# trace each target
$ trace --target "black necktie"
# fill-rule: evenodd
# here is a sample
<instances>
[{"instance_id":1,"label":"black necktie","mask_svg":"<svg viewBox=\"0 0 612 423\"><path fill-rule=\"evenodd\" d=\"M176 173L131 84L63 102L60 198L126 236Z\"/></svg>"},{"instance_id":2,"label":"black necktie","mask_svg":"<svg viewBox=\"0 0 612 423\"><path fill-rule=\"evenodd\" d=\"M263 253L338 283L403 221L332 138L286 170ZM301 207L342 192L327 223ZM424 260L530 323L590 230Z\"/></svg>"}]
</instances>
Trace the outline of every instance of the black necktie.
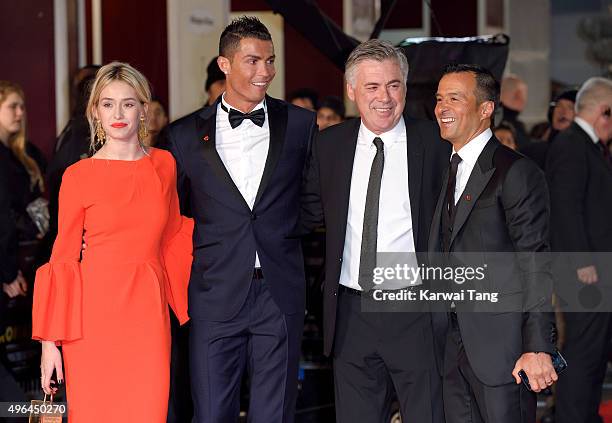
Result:
<instances>
[{"instance_id":1,"label":"black necktie","mask_svg":"<svg viewBox=\"0 0 612 423\"><path fill-rule=\"evenodd\" d=\"M263 108L260 108L249 113L243 113L234 109L230 109L229 112L227 108L222 102L221 104L221 108L228 113L229 121L232 128L233 129L239 126L245 119L249 119L255 124L260 127L262 127L265 121L265 112Z\"/></svg>"},{"instance_id":2,"label":"black necktie","mask_svg":"<svg viewBox=\"0 0 612 423\"><path fill-rule=\"evenodd\" d=\"M455 195L456 177L459 165L462 159L457 153L454 153L451 158L449 170L447 190L446 191L446 209L449 217L453 217L456 206L455 199Z\"/></svg>"},{"instance_id":3,"label":"black necktie","mask_svg":"<svg viewBox=\"0 0 612 423\"><path fill-rule=\"evenodd\" d=\"M367 190L363 225L359 272L358 283L364 291L369 291L373 286L373 273L376 266L377 238L377 234L381 183L384 165L384 145L381 138L377 137L372 141L376 147L377 151L372 164Z\"/></svg>"},{"instance_id":4,"label":"black necktie","mask_svg":"<svg viewBox=\"0 0 612 423\"><path fill-rule=\"evenodd\" d=\"M448 179L442 220L443 226L443 235L442 239L443 245L443 251L448 252L450 247L450 241L452 233L452 227L456 208L455 199L455 195L456 177L459 164L463 159L456 153L453 153L449 166Z\"/></svg>"}]
</instances>

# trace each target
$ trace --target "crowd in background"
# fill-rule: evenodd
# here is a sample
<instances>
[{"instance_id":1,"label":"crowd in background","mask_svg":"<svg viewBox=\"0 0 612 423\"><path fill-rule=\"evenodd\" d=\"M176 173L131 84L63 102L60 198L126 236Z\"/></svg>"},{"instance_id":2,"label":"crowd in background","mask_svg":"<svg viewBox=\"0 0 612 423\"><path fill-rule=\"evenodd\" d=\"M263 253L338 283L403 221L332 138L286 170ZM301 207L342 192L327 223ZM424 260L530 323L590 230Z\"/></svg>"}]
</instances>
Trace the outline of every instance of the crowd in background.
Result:
<instances>
[{"instance_id":1,"label":"crowd in background","mask_svg":"<svg viewBox=\"0 0 612 423\"><path fill-rule=\"evenodd\" d=\"M89 86L99 67L91 65L80 69L74 76L71 88L73 109L70 119L58 137L48 163L32 141L28 139L26 130L27 102L23 91L16 82L0 81L0 280L3 284L0 299L0 329L9 324L11 314L19 311L18 299L31 295L34 270L39 264L47 260L57 231L58 197L62 176L67 167L89 155L89 128L85 114ZM501 143L531 158L547 175L552 194L553 215L556 207L566 207L566 203L556 200L555 191L565 191L566 177L573 179L573 175L567 173L567 160L572 160L562 148L572 139L572 131L577 131L576 116L577 90L573 87L553 93L547 113L547 120L536 124L529 130L520 119L528 100L528 87L518 75L507 75L501 83L501 110L492 129ZM316 112L318 128L322 130L347 119L344 101L336 96L320 97L314 89L304 88L290 94L287 100L293 104ZM598 399L601 394L602 372L600 368L607 360L609 333L612 323L606 322L570 322L579 328L594 325L595 331L591 336L604 338L592 361L599 371L585 370L586 374L580 375L584 383L593 385L588 393ZM585 172L593 173L598 165L608 165L609 169L602 168L601 173L612 172L610 157L612 140L608 138L595 143L604 159L601 163L580 162L576 156L575 177L588 184L574 188L590 193L593 184L603 184L595 194L612 192L612 186L606 185L610 179L601 175L594 183ZM165 147L164 129L169 122L167 108L159 99L154 98L148 110L147 121L148 136L145 142L149 146ZM7 368L5 352L4 364L0 363L0 401L25 399L27 387L17 384L14 376ZM204 88L208 97L206 105L212 105L224 90L225 76L220 70L215 57L209 64ZM602 124L612 125L610 117L611 97L604 97L600 104L608 107L590 122L591 126ZM591 214L605 216L611 209L607 208L612 199L603 197L600 205L588 205L600 211ZM581 250L565 243L567 251L607 251L605 241L600 247ZM596 222L607 237L612 235L609 222ZM584 197L566 197L562 201L591 201ZM567 342L580 342L571 328ZM565 328L563 320L559 318L558 326Z\"/></svg>"}]
</instances>

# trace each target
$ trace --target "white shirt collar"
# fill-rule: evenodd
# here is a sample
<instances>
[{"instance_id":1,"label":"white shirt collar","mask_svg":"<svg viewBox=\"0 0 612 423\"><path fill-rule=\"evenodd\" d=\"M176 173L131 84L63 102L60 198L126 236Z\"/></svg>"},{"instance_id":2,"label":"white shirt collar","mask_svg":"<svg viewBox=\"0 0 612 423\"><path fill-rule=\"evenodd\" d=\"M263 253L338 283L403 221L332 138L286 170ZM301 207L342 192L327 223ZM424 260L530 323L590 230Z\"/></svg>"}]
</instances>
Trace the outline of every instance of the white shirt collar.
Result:
<instances>
[{"instance_id":1,"label":"white shirt collar","mask_svg":"<svg viewBox=\"0 0 612 423\"><path fill-rule=\"evenodd\" d=\"M493 135L491 129L487 128L487 129L468 142L466 145L462 147L458 153L462 160L464 162L468 163L472 165L476 163L477 160L484 148L488 141ZM453 146L453 154L457 153L456 152Z\"/></svg>"},{"instance_id":2,"label":"white shirt collar","mask_svg":"<svg viewBox=\"0 0 612 423\"><path fill-rule=\"evenodd\" d=\"M225 92L224 92L221 97L221 102L228 110L233 109L238 111L242 113L247 113L229 104L225 99ZM262 107L263 107L265 113L267 114L267 108L265 98L253 108L253 112L254 111ZM222 108L218 108L224 113L228 113L229 112L225 112Z\"/></svg>"},{"instance_id":3,"label":"white shirt collar","mask_svg":"<svg viewBox=\"0 0 612 423\"><path fill-rule=\"evenodd\" d=\"M596 145L599 141L599 139L595 132L593 126L583 119L577 116L574 118L574 122L584 130L589 136Z\"/></svg>"},{"instance_id":4,"label":"white shirt collar","mask_svg":"<svg viewBox=\"0 0 612 423\"><path fill-rule=\"evenodd\" d=\"M378 135L368 129L362 121L361 121L358 139L358 144L373 145L372 141L377 137L381 138L384 144L388 146L396 142L400 142L406 138L406 129L403 117L401 117L397 124L393 128L388 131Z\"/></svg>"}]
</instances>

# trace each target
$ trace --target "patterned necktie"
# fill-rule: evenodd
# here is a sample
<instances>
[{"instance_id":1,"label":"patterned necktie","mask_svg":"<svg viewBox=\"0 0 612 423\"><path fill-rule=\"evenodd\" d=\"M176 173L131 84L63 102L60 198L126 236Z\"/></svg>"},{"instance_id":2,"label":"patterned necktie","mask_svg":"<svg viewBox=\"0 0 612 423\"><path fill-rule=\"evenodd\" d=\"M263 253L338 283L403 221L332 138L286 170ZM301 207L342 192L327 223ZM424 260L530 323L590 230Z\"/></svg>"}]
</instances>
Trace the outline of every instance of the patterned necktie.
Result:
<instances>
[{"instance_id":1,"label":"patterned necktie","mask_svg":"<svg viewBox=\"0 0 612 423\"><path fill-rule=\"evenodd\" d=\"M226 106L221 102L221 108L228 113L229 122L232 128L233 129L239 126L246 119L250 119L256 126L262 127L265 121L265 112L263 108L258 109L247 113L243 113L234 109L228 110Z\"/></svg>"},{"instance_id":2,"label":"patterned necktie","mask_svg":"<svg viewBox=\"0 0 612 423\"><path fill-rule=\"evenodd\" d=\"M377 234L381 183L384 165L384 144L381 138L375 137L373 142L377 150L372 165L367 189L364 216L358 281L363 291L368 291L374 286L373 279L375 266L376 268Z\"/></svg>"}]
</instances>

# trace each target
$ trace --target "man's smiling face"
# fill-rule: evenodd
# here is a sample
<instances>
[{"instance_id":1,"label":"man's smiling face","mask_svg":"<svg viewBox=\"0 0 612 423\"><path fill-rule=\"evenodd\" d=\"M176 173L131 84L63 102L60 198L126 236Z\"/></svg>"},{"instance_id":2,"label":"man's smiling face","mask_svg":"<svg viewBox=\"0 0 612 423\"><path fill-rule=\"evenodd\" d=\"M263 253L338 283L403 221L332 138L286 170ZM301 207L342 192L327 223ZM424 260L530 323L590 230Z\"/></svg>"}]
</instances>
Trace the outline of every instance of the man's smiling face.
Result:
<instances>
[{"instance_id":1,"label":"man's smiling face","mask_svg":"<svg viewBox=\"0 0 612 423\"><path fill-rule=\"evenodd\" d=\"M354 76L354 81L347 81L347 93L349 98L355 102L363 123L372 132L379 134L389 131L398 123L402 115L405 103L406 87L398 62L391 59L381 61L365 60L357 64Z\"/></svg>"},{"instance_id":2,"label":"man's smiling face","mask_svg":"<svg viewBox=\"0 0 612 423\"><path fill-rule=\"evenodd\" d=\"M264 99L267 90L275 75L274 57L274 47L271 41L249 38L245 38L240 41L239 46L230 58L219 57L219 66L226 75L226 101L231 105L245 112L249 112Z\"/></svg>"},{"instance_id":3,"label":"man's smiling face","mask_svg":"<svg viewBox=\"0 0 612 423\"><path fill-rule=\"evenodd\" d=\"M476 81L475 75L469 71L445 74L439 82L436 98L435 114L440 130L441 137L454 145L457 150L490 126L490 121L493 110L493 101L479 102L477 98Z\"/></svg>"}]
</instances>

